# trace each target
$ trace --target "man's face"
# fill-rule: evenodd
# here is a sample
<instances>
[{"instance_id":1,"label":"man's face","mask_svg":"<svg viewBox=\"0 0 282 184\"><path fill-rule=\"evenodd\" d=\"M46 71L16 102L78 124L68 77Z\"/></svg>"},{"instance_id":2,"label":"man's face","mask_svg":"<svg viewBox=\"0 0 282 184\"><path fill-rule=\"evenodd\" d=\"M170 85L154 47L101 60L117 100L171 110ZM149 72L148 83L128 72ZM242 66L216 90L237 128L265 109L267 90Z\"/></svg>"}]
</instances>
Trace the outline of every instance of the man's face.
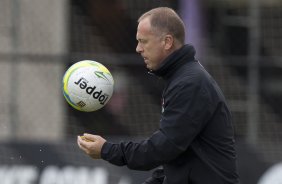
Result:
<instances>
[{"instance_id":1,"label":"man's face","mask_svg":"<svg viewBox=\"0 0 282 184\"><path fill-rule=\"evenodd\" d=\"M137 30L136 38L138 42L136 49L136 53L137 51L144 59L146 66L149 70L157 70L160 64L167 56L167 54L165 50L165 43L161 35L157 35L157 33L152 31L152 30L149 18L147 17L139 22L139 24Z\"/></svg>"}]
</instances>

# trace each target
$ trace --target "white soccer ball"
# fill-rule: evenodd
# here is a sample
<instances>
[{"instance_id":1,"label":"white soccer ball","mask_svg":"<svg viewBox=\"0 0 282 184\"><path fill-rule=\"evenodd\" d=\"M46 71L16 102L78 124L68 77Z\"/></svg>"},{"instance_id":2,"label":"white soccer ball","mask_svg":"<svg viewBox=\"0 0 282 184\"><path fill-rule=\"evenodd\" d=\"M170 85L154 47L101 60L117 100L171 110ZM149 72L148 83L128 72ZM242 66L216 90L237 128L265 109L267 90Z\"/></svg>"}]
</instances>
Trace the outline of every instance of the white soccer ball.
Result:
<instances>
[{"instance_id":1,"label":"white soccer ball","mask_svg":"<svg viewBox=\"0 0 282 184\"><path fill-rule=\"evenodd\" d=\"M76 63L71 66L65 73L63 79L63 93L66 100L72 107L78 110L88 112L95 111L105 106L110 99L113 93L114 83L113 77L110 72L105 66L98 62L89 60L84 60Z\"/></svg>"}]
</instances>

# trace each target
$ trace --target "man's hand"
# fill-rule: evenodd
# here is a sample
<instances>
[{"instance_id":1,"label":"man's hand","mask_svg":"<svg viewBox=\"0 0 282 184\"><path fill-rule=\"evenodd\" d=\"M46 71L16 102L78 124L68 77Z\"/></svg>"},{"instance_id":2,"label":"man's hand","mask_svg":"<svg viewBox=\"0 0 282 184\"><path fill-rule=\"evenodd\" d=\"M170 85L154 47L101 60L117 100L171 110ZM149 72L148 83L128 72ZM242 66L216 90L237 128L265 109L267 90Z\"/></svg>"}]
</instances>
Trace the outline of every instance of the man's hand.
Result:
<instances>
[{"instance_id":1,"label":"man's hand","mask_svg":"<svg viewBox=\"0 0 282 184\"><path fill-rule=\"evenodd\" d=\"M97 135L87 134L86 133L82 136L78 136L77 141L77 143L80 149L82 150L88 155L94 159L100 159L101 157L101 151L102 147L106 141L105 139L100 136Z\"/></svg>"}]
</instances>

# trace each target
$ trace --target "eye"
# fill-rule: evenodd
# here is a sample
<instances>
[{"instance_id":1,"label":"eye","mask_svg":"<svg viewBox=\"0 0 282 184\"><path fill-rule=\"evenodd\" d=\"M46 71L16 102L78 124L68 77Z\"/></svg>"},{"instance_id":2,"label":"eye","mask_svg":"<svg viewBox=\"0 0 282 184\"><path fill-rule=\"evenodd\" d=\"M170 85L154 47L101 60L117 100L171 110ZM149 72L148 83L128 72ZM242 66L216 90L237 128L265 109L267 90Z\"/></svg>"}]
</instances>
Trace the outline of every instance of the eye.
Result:
<instances>
[{"instance_id":1,"label":"eye","mask_svg":"<svg viewBox=\"0 0 282 184\"><path fill-rule=\"evenodd\" d=\"M143 39L138 39L138 42L141 44L143 44L147 42L147 40Z\"/></svg>"}]
</instances>

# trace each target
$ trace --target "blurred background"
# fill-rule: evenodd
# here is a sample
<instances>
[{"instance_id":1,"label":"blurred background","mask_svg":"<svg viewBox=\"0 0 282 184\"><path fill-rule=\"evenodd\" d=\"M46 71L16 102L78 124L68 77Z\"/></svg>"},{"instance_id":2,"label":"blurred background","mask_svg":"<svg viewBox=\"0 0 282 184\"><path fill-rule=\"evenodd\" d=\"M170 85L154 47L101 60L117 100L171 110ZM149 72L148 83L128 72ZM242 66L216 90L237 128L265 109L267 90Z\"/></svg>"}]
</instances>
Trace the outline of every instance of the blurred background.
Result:
<instances>
[{"instance_id":1,"label":"blurred background","mask_svg":"<svg viewBox=\"0 0 282 184\"><path fill-rule=\"evenodd\" d=\"M139 140L150 135L158 128L160 113L162 81L147 74L142 58L135 53L136 43L135 37L138 17L146 11L159 6L166 6L175 9L183 19L187 29L186 43L193 44L197 50L196 57L217 81L225 94L233 115L238 155L238 166L242 184L279 184L282 180L282 70L282 0L255 0L126 0L0 0L0 184L133 184L142 183L151 173L131 171L125 167L113 166L103 161L90 159L77 148L76 136L85 132L99 134L114 142L121 140ZM84 59L95 60L102 63L111 71L115 81L115 92L109 103L101 110L89 113L79 112L70 107L64 99L61 88L63 74L71 64Z\"/></svg>"}]
</instances>

